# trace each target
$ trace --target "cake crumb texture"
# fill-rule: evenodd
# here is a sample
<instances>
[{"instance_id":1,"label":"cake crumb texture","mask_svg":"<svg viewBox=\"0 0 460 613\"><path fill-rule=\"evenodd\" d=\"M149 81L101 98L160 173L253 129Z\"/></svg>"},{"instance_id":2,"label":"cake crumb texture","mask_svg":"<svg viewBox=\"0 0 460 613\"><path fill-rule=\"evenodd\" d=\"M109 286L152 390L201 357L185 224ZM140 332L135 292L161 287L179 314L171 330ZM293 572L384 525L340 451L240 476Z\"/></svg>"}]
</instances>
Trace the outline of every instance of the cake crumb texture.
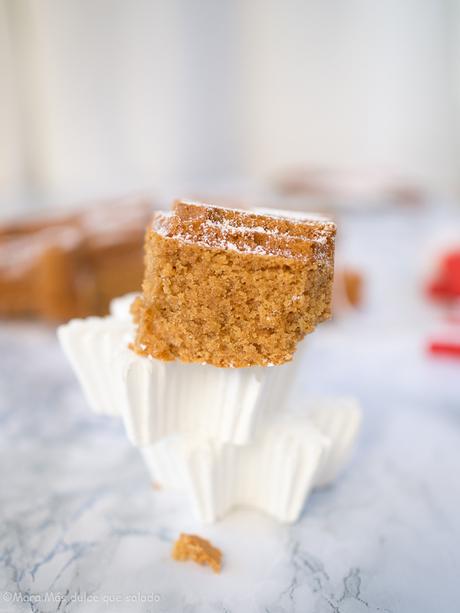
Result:
<instances>
[{"instance_id":1,"label":"cake crumb texture","mask_svg":"<svg viewBox=\"0 0 460 613\"><path fill-rule=\"evenodd\" d=\"M307 217L300 219L240 211L193 203L177 202L169 214L157 213L146 233L145 246L145 270L142 295L133 306L134 319L138 327L134 347L137 352L157 359L207 363L220 367L268 366L284 363L292 359L298 342L331 314L335 225L330 221Z\"/></svg>"},{"instance_id":2,"label":"cake crumb texture","mask_svg":"<svg viewBox=\"0 0 460 613\"><path fill-rule=\"evenodd\" d=\"M204 539L197 535L181 533L179 538L174 544L172 552L172 558L177 561L193 561L199 564L210 566L214 572L218 573L221 571L222 557L222 552L211 544L208 540Z\"/></svg>"}]
</instances>

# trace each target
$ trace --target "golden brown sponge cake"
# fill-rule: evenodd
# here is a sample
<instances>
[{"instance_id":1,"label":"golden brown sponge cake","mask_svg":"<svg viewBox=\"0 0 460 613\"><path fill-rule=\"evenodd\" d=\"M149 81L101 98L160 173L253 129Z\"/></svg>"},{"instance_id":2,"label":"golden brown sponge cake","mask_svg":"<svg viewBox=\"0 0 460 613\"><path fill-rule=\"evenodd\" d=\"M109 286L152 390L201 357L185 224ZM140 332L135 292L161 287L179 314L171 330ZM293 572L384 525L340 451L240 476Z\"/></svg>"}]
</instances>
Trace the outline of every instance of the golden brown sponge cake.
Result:
<instances>
[{"instance_id":1,"label":"golden brown sponge cake","mask_svg":"<svg viewBox=\"0 0 460 613\"><path fill-rule=\"evenodd\" d=\"M297 343L319 323L330 317L334 251L335 225L330 221L313 217L291 218L287 216L235 210L188 202L175 202L171 213L157 213L146 233L145 248L145 270L142 295L136 302L133 309L138 328L134 348L139 353L159 359L206 363L221 367L265 366L284 363L292 359Z\"/></svg>"}]
</instances>

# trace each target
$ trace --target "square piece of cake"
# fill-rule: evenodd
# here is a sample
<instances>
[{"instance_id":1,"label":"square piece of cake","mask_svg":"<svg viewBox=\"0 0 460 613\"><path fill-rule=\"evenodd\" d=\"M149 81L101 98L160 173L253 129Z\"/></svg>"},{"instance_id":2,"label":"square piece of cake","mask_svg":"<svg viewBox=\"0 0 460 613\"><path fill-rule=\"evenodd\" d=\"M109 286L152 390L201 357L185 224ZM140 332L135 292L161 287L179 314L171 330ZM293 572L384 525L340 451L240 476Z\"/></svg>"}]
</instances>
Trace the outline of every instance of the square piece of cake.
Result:
<instances>
[{"instance_id":1,"label":"square piece of cake","mask_svg":"<svg viewBox=\"0 0 460 613\"><path fill-rule=\"evenodd\" d=\"M142 295L132 309L138 327L134 348L139 353L163 360L206 363L221 367L264 366L282 364L292 359L297 343L319 323L330 317L334 258L335 224L325 219L252 212L228 209L188 202L175 202L171 213L157 213L146 233L145 248L145 271Z\"/></svg>"}]
</instances>

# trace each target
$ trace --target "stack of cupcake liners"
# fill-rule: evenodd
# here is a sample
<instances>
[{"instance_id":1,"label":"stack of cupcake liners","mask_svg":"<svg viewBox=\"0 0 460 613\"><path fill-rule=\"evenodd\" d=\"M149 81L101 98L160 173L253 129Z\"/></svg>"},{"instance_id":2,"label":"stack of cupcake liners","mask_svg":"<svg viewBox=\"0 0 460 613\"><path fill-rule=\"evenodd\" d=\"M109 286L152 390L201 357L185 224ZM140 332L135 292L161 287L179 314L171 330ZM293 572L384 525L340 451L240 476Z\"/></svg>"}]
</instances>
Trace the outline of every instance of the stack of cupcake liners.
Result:
<instances>
[{"instance_id":1,"label":"stack of cupcake liners","mask_svg":"<svg viewBox=\"0 0 460 613\"><path fill-rule=\"evenodd\" d=\"M359 428L362 413L355 399L318 399L301 414L286 410L286 397L302 361L302 342L292 362L280 366L236 368L221 368L207 364L167 362L136 354L129 347L136 330L130 316L130 306L135 296L131 294L111 302L111 315L72 321L58 328L59 340L76 374L89 405L97 413L121 417L129 439L141 452L153 482L164 490L173 489L187 492L197 518L205 522L214 522L239 506L258 509L283 522L292 522L298 519L309 493L315 488L327 485L336 478L348 459Z\"/></svg>"}]
</instances>

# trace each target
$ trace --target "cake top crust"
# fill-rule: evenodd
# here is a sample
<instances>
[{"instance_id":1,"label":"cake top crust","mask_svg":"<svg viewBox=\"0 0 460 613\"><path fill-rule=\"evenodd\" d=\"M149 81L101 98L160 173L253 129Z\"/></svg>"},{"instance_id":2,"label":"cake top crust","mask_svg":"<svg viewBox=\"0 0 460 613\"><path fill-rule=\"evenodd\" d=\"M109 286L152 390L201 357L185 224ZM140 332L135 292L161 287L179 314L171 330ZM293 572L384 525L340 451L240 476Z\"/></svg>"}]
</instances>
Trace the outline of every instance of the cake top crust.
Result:
<instances>
[{"instance_id":1,"label":"cake top crust","mask_svg":"<svg viewBox=\"0 0 460 613\"><path fill-rule=\"evenodd\" d=\"M151 230L165 238L174 239L187 243L199 245L211 249L230 250L253 255L278 256L299 259L309 258L313 255L319 259L327 257L336 233L336 225L328 219L315 216L300 216L294 212L292 215L267 212L254 212L225 208L185 201L175 201L171 212L158 212L154 215Z\"/></svg>"}]
</instances>

